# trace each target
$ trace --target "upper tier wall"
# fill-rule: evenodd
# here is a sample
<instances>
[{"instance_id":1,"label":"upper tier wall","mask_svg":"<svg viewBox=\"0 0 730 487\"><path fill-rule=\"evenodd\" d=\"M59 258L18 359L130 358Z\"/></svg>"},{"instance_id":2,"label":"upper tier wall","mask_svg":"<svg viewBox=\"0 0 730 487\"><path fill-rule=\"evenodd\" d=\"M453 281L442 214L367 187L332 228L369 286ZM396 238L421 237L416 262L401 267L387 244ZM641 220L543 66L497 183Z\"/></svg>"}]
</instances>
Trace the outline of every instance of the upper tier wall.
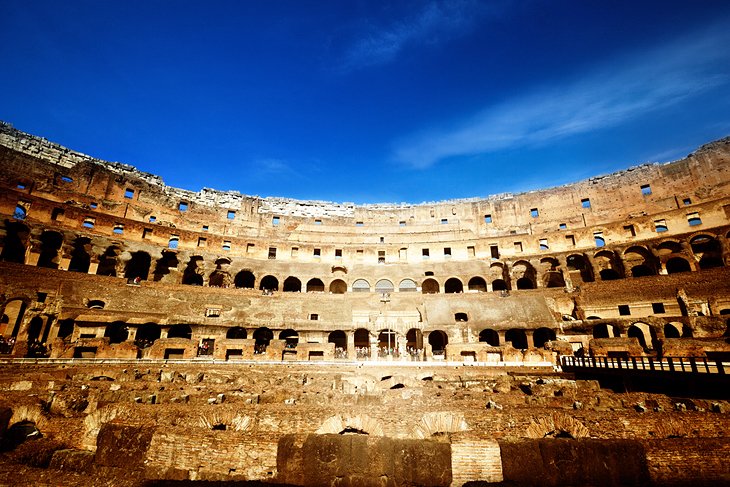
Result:
<instances>
[{"instance_id":1,"label":"upper tier wall","mask_svg":"<svg viewBox=\"0 0 730 487\"><path fill-rule=\"evenodd\" d=\"M704 229L727 224L727 199L730 195L730 137L705 145L683 160L662 164L648 164L564 186L514 195L504 194L484 198L409 205L359 205L248 196L206 189L196 192L166 186L160 177L139 171L128 165L101 161L15 129L0 122L0 183L6 190L0 213L12 214L15 203L22 198L38 208L56 203L72 207L66 218L79 218L78 227L87 215L99 221L94 231L110 232L117 223L125 227L124 239L141 240L144 228L154 221L156 243L164 245L172 232L193 246L202 234L232 238L235 250L247 247L242 238L270 243L297 242L305 245L323 243L366 246L458 242L477 246L476 254L489 254L490 240L499 243L500 253L537 252L542 246L540 239L550 239L550 247L593 247L593 233L604 231L607 243L655 238L657 219L666 219L670 231L662 236L690 231L687 215L700 210ZM476 255L466 247L454 253L465 252L464 257ZM635 227L623 231L627 220ZM256 248L265 253L264 244Z\"/></svg>"}]
</instances>

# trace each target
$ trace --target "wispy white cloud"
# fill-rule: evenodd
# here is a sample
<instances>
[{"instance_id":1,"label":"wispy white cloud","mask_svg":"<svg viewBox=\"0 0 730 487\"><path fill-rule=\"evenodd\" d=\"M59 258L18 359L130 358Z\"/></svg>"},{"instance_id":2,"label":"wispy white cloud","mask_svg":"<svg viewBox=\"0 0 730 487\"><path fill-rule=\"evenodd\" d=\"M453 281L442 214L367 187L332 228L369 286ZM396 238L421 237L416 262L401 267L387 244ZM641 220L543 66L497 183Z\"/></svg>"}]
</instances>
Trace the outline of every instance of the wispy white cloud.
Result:
<instances>
[{"instance_id":1,"label":"wispy white cloud","mask_svg":"<svg viewBox=\"0 0 730 487\"><path fill-rule=\"evenodd\" d=\"M475 21L489 11L496 11L501 3L494 2L490 7L475 0L431 0L410 15L385 25L377 25L371 22L358 32L357 39L350 44L346 51L340 68L343 72L391 62L410 44L438 43L469 33L475 24Z\"/></svg>"},{"instance_id":2,"label":"wispy white cloud","mask_svg":"<svg viewBox=\"0 0 730 487\"><path fill-rule=\"evenodd\" d=\"M500 104L487 107L469 119L448 127L435 127L403 138L395 143L394 159L415 168L426 168L444 159L457 156L472 156L518 146L544 143L569 136L616 125L644 113L675 104L730 81L730 30L716 29L702 35L698 35L640 54L604 63L589 74L568 80L559 86L544 86Z\"/></svg>"}]
</instances>

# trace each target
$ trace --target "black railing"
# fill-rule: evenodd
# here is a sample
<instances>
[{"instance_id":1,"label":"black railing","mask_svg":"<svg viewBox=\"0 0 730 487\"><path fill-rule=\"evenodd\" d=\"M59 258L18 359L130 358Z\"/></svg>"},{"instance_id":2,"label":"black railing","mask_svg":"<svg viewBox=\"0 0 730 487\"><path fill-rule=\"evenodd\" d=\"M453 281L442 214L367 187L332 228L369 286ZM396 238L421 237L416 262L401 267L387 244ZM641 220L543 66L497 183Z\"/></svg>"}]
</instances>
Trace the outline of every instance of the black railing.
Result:
<instances>
[{"instance_id":1,"label":"black railing","mask_svg":"<svg viewBox=\"0 0 730 487\"><path fill-rule=\"evenodd\" d=\"M700 373L726 375L726 370L730 370L730 363L719 360L711 360L701 357L669 357L661 359L650 357L615 358L611 357L578 357L566 356L561 358L561 364L564 369L581 368L617 370L687 373Z\"/></svg>"}]
</instances>

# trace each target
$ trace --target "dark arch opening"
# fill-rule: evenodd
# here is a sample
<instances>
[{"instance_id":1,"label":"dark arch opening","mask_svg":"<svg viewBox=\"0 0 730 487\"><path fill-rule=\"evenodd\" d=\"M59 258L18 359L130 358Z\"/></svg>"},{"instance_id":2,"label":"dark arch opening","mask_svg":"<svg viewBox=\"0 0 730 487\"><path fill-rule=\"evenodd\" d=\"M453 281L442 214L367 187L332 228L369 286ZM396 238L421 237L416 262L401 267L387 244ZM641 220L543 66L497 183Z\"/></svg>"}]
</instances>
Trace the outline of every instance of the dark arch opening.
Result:
<instances>
[{"instance_id":1,"label":"dark arch opening","mask_svg":"<svg viewBox=\"0 0 730 487\"><path fill-rule=\"evenodd\" d=\"M553 341L556 339L556 335L554 331L548 328L543 327L536 329L533 333L533 338L534 346L538 348L543 348L547 342Z\"/></svg>"},{"instance_id":2,"label":"dark arch opening","mask_svg":"<svg viewBox=\"0 0 730 487\"><path fill-rule=\"evenodd\" d=\"M57 269L59 267L60 259L59 251L61 248L63 241L63 237L60 233L53 231L44 231L40 238L41 242L41 250L37 266L40 267Z\"/></svg>"},{"instance_id":3,"label":"dark arch opening","mask_svg":"<svg viewBox=\"0 0 730 487\"><path fill-rule=\"evenodd\" d=\"M254 350L254 354L261 354L265 352L270 342L273 338L273 331L266 327L260 327L254 331L253 335L253 339L255 340Z\"/></svg>"},{"instance_id":4,"label":"dark arch opening","mask_svg":"<svg viewBox=\"0 0 730 487\"><path fill-rule=\"evenodd\" d=\"M371 352L370 347L370 335L367 329L360 328L354 331L354 344L356 353L356 357L359 359L370 357Z\"/></svg>"},{"instance_id":5,"label":"dark arch opening","mask_svg":"<svg viewBox=\"0 0 730 487\"><path fill-rule=\"evenodd\" d=\"M492 290L495 291L504 291L508 290L507 283L502 279L495 279L492 283Z\"/></svg>"},{"instance_id":6,"label":"dark arch opening","mask_svg":"<svg viewBox=\"0 0 730 487\"><path fill-rule=\"evenodd\" d=\"M593 338L609 338L616 337L620 336L620 332L616 326L604 323L594 325L592 332Z\"/></svg>"},{"instance_id":7,"label":"dark arch opening","mask_svg":"<svg viewBox=\"0 0 730 487\"><path fill-rule=\"evenodd\" d=\"M347 351L347 338L345 332L341 330L335 330L328 335L328 343L334 343L336 350L336 357L338 350L342 352Z\"/></svg>"},{"instance_id":8,"label":"dark arch opening","mask_svg":"<svg viewBox=\"0 0 730 487\"><path fill-rule=\"evenodd\" d=\"M279 340L285 340L285 347L291 349L297 347L299 337L298 332L292 329L287 329L280 332L279 336Z\"/></svg>"},{"instance_id":9,"label":"dark arch opening","mask_svg":"<svg viewBox=\"0 0 730 487\"><path fill-rule=\"evenodd\" d=\"M444 289L445 293L463 293L463 284L459 279L455 278L449 278L445 283Z\"/></svg>"},{"instance_id":10,"label":"dark arch opening","mask_svg":"<svg viewBox=\"0 0 730 487\"><path fill-rule=\"evenodd\" d=\"M293 276L289 276L284 280L283 287L283 292L301 292L302 286L301 281L297 278Z\"/></svg>"},{"instance_id":11,"label":"dark arch opening","mask_svg":"<svg viewBox=\"0 0 730 487\"><path fill-rule=\"evenodd\" d=\"M524 330L520 329L511 329L506 332L505 337L505 342L509 342L514 348L523 350L528 348L527 338Z\"/></svg>"},{"instance_id":12,"label":"dark arch opening","mask_svg":"<svg viewBox=\"0 0 730 487\"><path fill-rule=\"evenodd\" d=\"M189 260L183 273L182 284L188 285L203 286L204 282L203 272L204 274L204 261L202 256L192 256Z\"/></svg>"},{"instance_id":13,"label":"dark arch opening","mask_svg":"<svg viewBox=\"0 0 730 487\"><path fill-rule=\"evenodd\" d=\"M226 339L247 339L247 332L245 328L238 326L233 327L229 328L226 334Z\"/></svg>"},{"instance_id":14,"label":"dark arch opening","mask_svg":"<svg viewBox=\"0 0 730 487\"><path fill-rule=\"evenodd\" d=\"M91 247L92 247L90 239L85 237L79 237L74 240L73 247L71 254L71 261L70 259L68 270L72 272L78 272L87 273L90 267L91 257L90 259Z\"/></svg>"},{"instance_id":15,"label":"dark arch opening","mask_svg":"<svg viewBox=\"0 0 730 487\"><path fill-rule=\"evenodd\" d=\"M642 348L647 349L647 344L645 336L642 330L635 325L629 327L627 332L627 336L631 338L637 338L639 341Z\"/></svg>"},{"instance_id":16,"label":"dark arch opening","mask_svg":"<svg viewBox=\"0 0 730 487\"><path fill-rule=\"evenodd\" d=\"M75 324L73 319L66 319L59 321L58 338L65 339L72 335L74 328Z\"/></svg>"},{"instance_id":17,"label":"dark arch opening","mask_svg":"<svg viewBox=\"0 0 730 487\"><path fill-rule=\"evenodd\" d=\"M266 275L261 279L259 289L263 291L278 291L279 287L279 283L278 279L271 275Z\"/></svg>"},{"instance_id":18,"label":"dark arch opening","mask_svg":"<svg viewBox=\"0 0 730 487\"><path fill-rule=\"evenodd\" d=\"M550 288L557 288L564 287L565 285L564 277L560 271L548 271L545 275L545 287Z\"/></svg>"},{"instance_id":19,"label":"dark arch opening","mask_svg":"<svg viewBox=\"0 0 730 487\"><path fill-rule=\"evenodd\" d=\"M631 268L632 277L642 277L654 275L653 271L645 264L640 264Z\"/></svg>"},{"instance_id":20,"label":"dark arch opening","mask_svg":"<svg viewBox=\"0 0 730 487\"><path fill-rule=\"evenodd\" d=\"M175 324L169 328L167 338L177 338L192 339L192 331L190 325L186 324Z\"/></svg>"},{"instance_id":21,"label":"dark arch opening","mask_svg":"<svg viewBox=\"0 0 730 487\"><path fill-rule=\"evenodd\" d=\"M107 325L103 336L110 339L110 344L115 344L125 342L128 338L128 331L126 323L120 321L116 321Z\"/></svg>"},{"instance_id":22,"label":"dark arch opening","mask_svg":"<svg viewBox=\"0 0 730 487\"><path fill-rule=\"evenodd\" d=\"M582 282L593 282L594 280L590 265L589 266L586 259L583 255L575 254L569 256L566 261L569 273L574 283L578 285Z\"/></svg>"},{"instance_id":23,"label":"dark arch opening","mask_svg":"<svg viewBox=\"0 0 730 487\"><path fill-rule=\"evenodd\" d=\"M117 273L118 257L121 251L117 246L109 246L99 258L99 262L96 275L116 277Z\"/></svg>"},{"instance_id":24,"label":"dark arch opening","mask_svg":"<svg viewBox=\"0 0 730 487\"><path fill-rule=\"evenodd\" d=\"M146 323L139 327L136 334L135 343L138 348L143 349L152 345L156 340L160 338L161 332L160 326L154 323Z\"/></svg>"},{"instance_id":25,"label":"dark arch opening","mask_svg":"<svg viewBox=\"0 0 730 487\"><path fill-rule=\"evenodd\" d=\"M397 345L396 334L393 330L389 329L381 330L378 336L378 346L381 356L385 356L394 355L397 351Z\"/></svg>"},{"instance_id":26,"label":"dark arch opening","mask_svg":"<svg viewBox=\"0 0 730 487\"><path fill-rule=\"evenodd\" d=\"M413 328L408 330L406 334L406 345L413 355L415 353L423 349L423 339L422 330L415 328Z\"/></svg>"},{"instance_id":27,"label":"dark arch opening","mask_svg":"<svg viewBox=\"0 0 730 487\"><path fill-rule=\"evenodd\" d=\"M499 336L496 330L489 329L485 329L480 332L479 337L479 342L487 343L492 346L499 346Z\"/></svg>"},{"instance_id":28,"label":"dark arch opening","mask_svg":"<svg viewBox=\"0 0 730 487\"><path fill-rule=\"evenodd\" d=\"M613 269L602 269L599 273L601 280L605 281L616 280L620 278L620 277L617 271Z\"/></svg>"},{"instance_id":29,"label":"dark arch opening","mask_svg":"<svg viewBox=\"0 0 730 487\"><path fill-rule=\"evenodd\" d=\"M700 269L707 269L723 266L721 246L718 240L706 235L699 235L691 239L690 243L693 253L699 257L699 265Z\"/></svg>"},{"instance_id":30,"label":"dark arch opening","mask_svg":"<svg viewBox=\"0 0 730 487\"><path fill-rule=\"evenodd\" d=\"M38 439L44 436L42 434L34 422L25 420L18 422L10 426L6 431L2 439L2 447L0 450L7 451L11 451L15 449L24 442Z\"/></svg>"},{"instance_id":31,"label":"dark arch opening","mask_svg":"<svg viewBox=\"0 0 730 487\"><path fill-rule=\"evenodd\" d=\"M321 280L317 278L313 278L308 281L306 287L306 292L324 292L325 288L324 284Z\"/></svg>"},{"instance_id":32,"label":"dark arch opening","mask_svg":"<svg viewBox=\"0 0 730 487\"><path fill-rule=\"evenodd\" d=\"M521 277L523 278L518 279L516 283L517 289L520 290L528 289L532 289L536 288L534 283L530 278L526 277Z\"/></svg>"},{"instance_id":33,"label":"dark arch opening","mask_svg":"<svg viewBox=\"0 0 730 487\"><path fill-rule=\"evenodd\" d=\"M148 278L151 261L150 255L146 252L141 251L132 252L132 257L127 264L125 274L125 278L130 279L134 279L138 278L141 280L145 280Z\"/></svg>"},{"instance_id":34,"label":"dark arch opening","mask_svg":"<svg viewBox=\"0 0 730 487\"><path fill-rule=\"evenodd\" d=\"M243 270L236 274L234 281L235 288L242 288L251 289L255 288L255 275L251 271Z\"/></svg>"},{"instance_id":35,"label":"dark arch opening","mask_svg":"<svg viewBox=\"0 0 730 487\"><path fill-rule=\"evenodd\" d=\"M681 257L675 257L668 260L666 264L667 273L670 274L685 272L690 272L691 268L689 262Z\"/></svg>"},{"instance_id":36,"label":"dark arch opening","mask_svg":"<svg viewBox=\"0 0 730 487\"><path fill-rule=\"evenodd\" d=\"M233 280L231 277L229 272L220 269L216 269L210 274L208 285L211 287L229 288Z\"/></svg>"},{"instance_id":37,"label":"dark arch opening","mask_svg":"<svg viewBox=\"0 0 730 487\"><path fill-rule=\"evenodd\" d=\"M168 250L162 250L160 259L157 259L153 273L153 280L158 281L163 280L164 276L169 275L172 269L177 270L179 263L176 253Z\"/></svg>"},{"instance_id":38,"label":"dark arch opening","mask_svg":"<svg viewBox=\"0 0 730 487\"><path fill-rule=\"evenodd\" d=\"M682 337L680 332L676 327L669 323L668 323L664 325L663 329L665 338L678 338Z\"/></svg>"},{"instance_id":39,"label":"dark arch opening","mask_svg":"<svg viewBox=\"0 0 730 487\"><path fill-rule=\"evenodd\" d=\"M448 337L446 333L441 330L436 330L429 333L428 338L428 342L431 346L433 355L437 356L441 356L445 355L445 349L448 342Z\"/></svg>"},{"instance_id":40,"label":"dark arch opening","mask_svg":"<svg viewBox=\"0 0 730 487\"><path fill-rule=\"evenodd\" d=\"M22 223L5 220L6 233L3 248L0 254L0 260L24 264L25 262L25 257L30 231L29 227Z\"/></svg>"},{"instance_id":41,"label":"dark arch opening","mask_svg":"<svg viewBox=\"0 0 730 487\"><path fill-rule=\"evenodd\" d=\"M487 285L485 280L482 277L476 276L471 278L468 282L468 288L470 291L485 292L487 291Z\"/></svg>"},{"instance_id":42,"label":"dark arch opening","mask_svg":"<svg viewBox=\"0 0 730 487\"><path fill-rule=\"evenodd\" d=\"M422 294L438 294L440 291L440 287L438 282L434 279L425 279L422 284Z\"/></svg>"}]
</instances>

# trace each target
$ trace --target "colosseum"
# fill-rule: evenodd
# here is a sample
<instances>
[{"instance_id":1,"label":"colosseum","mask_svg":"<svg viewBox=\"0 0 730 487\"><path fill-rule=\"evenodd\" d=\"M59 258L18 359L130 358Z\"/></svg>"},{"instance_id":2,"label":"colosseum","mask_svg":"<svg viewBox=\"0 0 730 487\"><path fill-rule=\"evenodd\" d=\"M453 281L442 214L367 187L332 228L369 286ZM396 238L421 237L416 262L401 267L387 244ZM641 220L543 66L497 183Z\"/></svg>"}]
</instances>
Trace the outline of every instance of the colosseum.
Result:
<instances>
[{"instance_id":1,"label":"colosseum","mask_svg":"<svg viewBox=\"0 0 730 487\"><path fill-rule=\"evenodd\" d=\"M101 161L1 123L0 128L0 311L0 485L298 485L730 485L730 272L730 137L704 145L682 160L643 165L559 187L525 193L418 204L350 204L251 196L205 188L199 191L169 187L158 177L121 163Z\"/></svg>"}]
</instances>

